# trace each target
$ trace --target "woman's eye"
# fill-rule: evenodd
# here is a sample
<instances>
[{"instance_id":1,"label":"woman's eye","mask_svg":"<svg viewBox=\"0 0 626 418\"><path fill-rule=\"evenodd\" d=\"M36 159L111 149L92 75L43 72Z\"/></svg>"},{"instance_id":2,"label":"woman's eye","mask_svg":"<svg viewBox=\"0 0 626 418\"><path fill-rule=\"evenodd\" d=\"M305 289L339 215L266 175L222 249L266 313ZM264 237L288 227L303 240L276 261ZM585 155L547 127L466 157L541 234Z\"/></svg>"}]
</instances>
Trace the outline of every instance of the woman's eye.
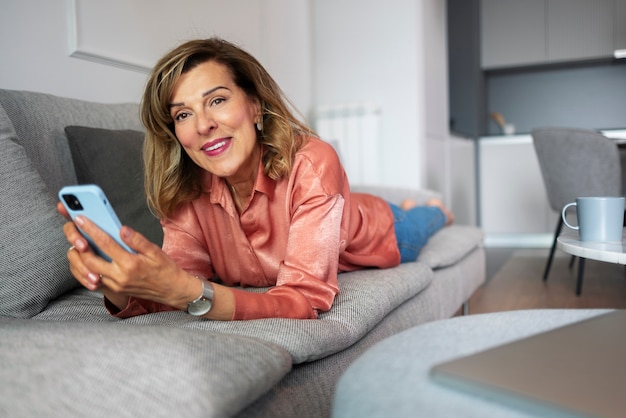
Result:
<instances>
[{"instance_id":1,"label":"woman's eye","mask_svg":"<svg viewBox=\"0 0 626 418\"><path fill-rule=\"evenodd\" d=\"M214 98L210 103L212 106L217 105L225 101L225 99L223 98Z\"/></svg>"},{"instance_id":2,"label":"woman's eye","mask_svg":"<svg viewBox=\"0 0 626 418\"><path fill-rule=\"evenodd\" d=\"M187 116L188 118L188 113L184 112L180 112L174 116L174 119L175 121L179 121L184 120Z\"/></svg>"}]
</instances>

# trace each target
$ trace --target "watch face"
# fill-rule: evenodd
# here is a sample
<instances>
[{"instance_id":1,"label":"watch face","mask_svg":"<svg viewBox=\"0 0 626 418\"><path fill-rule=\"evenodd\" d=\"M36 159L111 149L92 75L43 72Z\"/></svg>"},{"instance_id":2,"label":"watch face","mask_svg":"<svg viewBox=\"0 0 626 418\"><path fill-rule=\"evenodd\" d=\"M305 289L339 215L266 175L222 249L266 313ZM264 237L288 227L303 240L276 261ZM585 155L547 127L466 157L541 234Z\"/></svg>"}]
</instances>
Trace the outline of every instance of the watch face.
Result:
<instances>
[{"instance_id":1,"label":"watch face","mask_svg":"<svg viewBox=\"0 0 626 418\"><path fill-rule=\"evenodd\" d=\"M205 314L210 310L212 305L212 301L207 299L202 299L189 305L188 309L188 313L195 316L201 316Z\"/></svg>"}]
</instances>

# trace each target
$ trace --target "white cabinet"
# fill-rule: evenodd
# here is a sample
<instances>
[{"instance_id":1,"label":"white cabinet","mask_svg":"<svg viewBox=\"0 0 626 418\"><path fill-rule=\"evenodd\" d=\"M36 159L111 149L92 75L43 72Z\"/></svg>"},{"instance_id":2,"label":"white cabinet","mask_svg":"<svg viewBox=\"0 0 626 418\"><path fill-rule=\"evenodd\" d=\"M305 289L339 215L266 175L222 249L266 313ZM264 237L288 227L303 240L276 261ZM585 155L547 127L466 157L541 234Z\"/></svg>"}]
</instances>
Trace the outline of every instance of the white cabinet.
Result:
<instances>
[{"instance_id":1,"label":"white cabinet","mask_svg":"<svg viewBox=\"0 0 626 418\"><path fill-rule=\"evenodd\" d=\"M484 69L491 69L612 57L614 50L626 48L626 0L481 0L481 64Z\"/></svg>"},{"instance_id":2,"label":"white cabinet","mask_svg":"<svg viewBox=\"0 0 626 418\"><path fill-rule=\"evenodd\" d=\"M480 225L485 233L485 242L487 246L521 247L548 247L551 242L558 215L550 207L530 134L507 137L484 137L479 140L478 166L479 170L479 213Z\"/></svg>"}]
</instances>

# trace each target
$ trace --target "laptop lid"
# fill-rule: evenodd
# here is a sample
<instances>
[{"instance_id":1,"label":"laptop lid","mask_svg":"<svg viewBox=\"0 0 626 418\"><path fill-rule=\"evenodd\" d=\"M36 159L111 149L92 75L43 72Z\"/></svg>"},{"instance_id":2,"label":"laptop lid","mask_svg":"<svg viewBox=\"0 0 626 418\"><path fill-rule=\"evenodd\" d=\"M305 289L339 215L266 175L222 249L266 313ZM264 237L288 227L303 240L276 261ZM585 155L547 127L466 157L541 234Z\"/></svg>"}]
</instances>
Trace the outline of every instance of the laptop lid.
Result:
<instances>
[{"instance_id":1,"label":"laptop lid","mask_svg":"<svg viewBox=\"0 0 626 418\"><path fill-rule=\"evenodd\" d=\"M431 369L431 377L437 382L535 413L568 416L626 417L626 310L618 310L477 353L437 365Z\"/></svg>"}]
</instances>

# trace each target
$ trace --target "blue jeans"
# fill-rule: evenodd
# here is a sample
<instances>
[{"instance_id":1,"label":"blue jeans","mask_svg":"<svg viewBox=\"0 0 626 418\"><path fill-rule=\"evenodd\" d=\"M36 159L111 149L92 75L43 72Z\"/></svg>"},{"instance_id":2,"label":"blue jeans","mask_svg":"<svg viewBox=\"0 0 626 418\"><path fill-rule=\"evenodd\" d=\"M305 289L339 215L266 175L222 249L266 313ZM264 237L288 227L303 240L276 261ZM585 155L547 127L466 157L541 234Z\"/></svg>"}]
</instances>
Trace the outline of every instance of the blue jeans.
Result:
<instances>
[{"instance_id":1,"label":"blue jeans","mask_svg":"<svg viewBox=\"0 0 626 418\"><path fill-rule=\"evenodd\" d=\"M416 260L421 250L426 244L431 236L438 231L445 225L446 219L445 215L439 207L433 206L417 206L406 211L393 204L389 203L394 216L394 227L397 241L402 263Z\"/></svg>"}]
</instances>

